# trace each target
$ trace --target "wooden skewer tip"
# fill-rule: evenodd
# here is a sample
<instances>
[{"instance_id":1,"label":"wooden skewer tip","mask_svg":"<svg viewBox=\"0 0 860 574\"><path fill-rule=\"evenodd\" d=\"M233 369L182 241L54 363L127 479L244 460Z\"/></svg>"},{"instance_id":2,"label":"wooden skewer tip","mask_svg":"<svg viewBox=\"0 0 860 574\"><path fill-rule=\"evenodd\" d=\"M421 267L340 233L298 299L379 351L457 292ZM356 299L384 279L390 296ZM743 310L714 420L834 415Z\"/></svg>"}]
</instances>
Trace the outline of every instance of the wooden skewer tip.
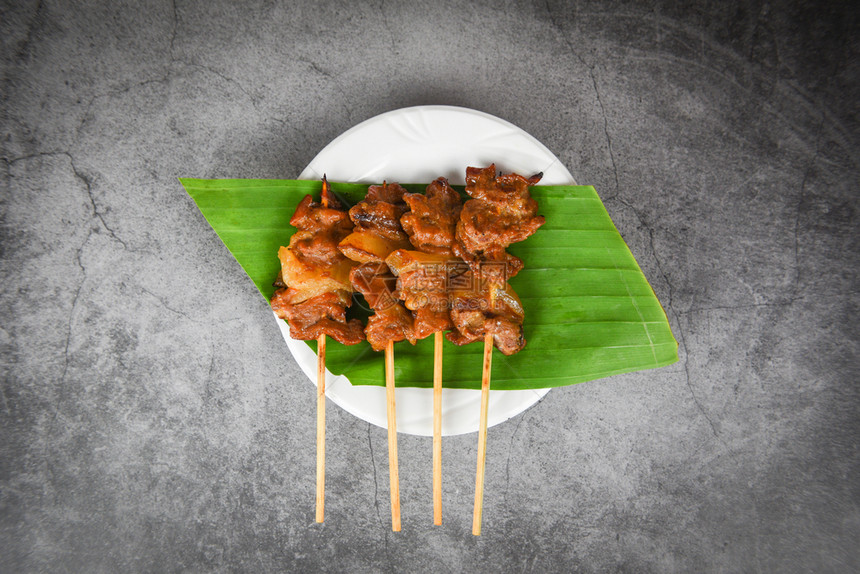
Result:
<instances>
[{"instance_id":1,"label":"wooden skewer tip","mask_svg":"<svg viewBox=\"0 0 860 574\"><path fill-rule=\"evenodd\" d=\"M481 399L479 426L479 436L475 495L473 519L473 535L481 535L482 511L487 439L487 420L492 360L493 338L492 334L486 333L484 341L484 354L482 374Z\"/></svg>"},{"instance_id":2,"label":"wooden skewer tip","mask_svg":"<svg viewBox=\"0 0 860 574\"><path fill-rule=\"evenodd\" d=\"M389 454L390 494L392 519L392 531L401 531L399 480L397 450L396 411L395 396L394 361L393 341L389 341L385 350L385 370L387 405L388 438Z\"/></svg>"},{"instance_id":3,"label":"wooden skewer tip","mask_svg":"<svg viewBox=\"0 0 860 574\"><path fill-rule=\"evenodd\" d=\"M316 522L320 523L324 522L325 475L325 374L326 334L318 336L317 345L318 364L317 381L317 456L316 479Z\"/></svg>"},{"instance_id":4,"label":"wooden skewer tip","mask_svg":"<svg viewBox=\"0 0 860 574\"><path fill-rule=\"evenodd\" d=\"M434 512L434 525L442 525L442 490L441 483L442 465L441 461L442 451L441 426L442 418L442 350L443 334L440 330L434 334L434 376L433 399L433 490Z\"/></svg>"}]
</instances>

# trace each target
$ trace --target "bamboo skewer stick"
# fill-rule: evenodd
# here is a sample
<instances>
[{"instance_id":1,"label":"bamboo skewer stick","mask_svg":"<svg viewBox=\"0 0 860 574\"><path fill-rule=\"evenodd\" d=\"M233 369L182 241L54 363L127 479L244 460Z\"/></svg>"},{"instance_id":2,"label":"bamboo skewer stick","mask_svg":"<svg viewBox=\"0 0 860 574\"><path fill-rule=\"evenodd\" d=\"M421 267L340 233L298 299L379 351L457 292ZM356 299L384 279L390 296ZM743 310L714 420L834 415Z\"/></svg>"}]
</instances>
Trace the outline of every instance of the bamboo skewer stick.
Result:
<instances>
[{"instance_id":1,"label":"bamboo skewer stick","mask_svg":"<svg viewBox=\"0 0 860 574\"><path fill-rule=\"evenodd\" d=\"M317 338L318 347L317 351L318 359L317 386L317 455L316 478L316 522L322 523L324 519L325 475L325 373L326 335L322 334Z\"/></svg>"},{"instance_id":2,"label":"bamboo skewer stick","mask_svg":"<svg viewBox=\"0 0 860 574\"><path fill-rule=\"evenodd\" d=\"M318 348L317 352L318 358L317 387L317 444L316 493L316 522L320 523L324 521L325 473L325 369L326 335L321 333L318 337ZM329 185L324 174L322 181L321 203L323 207L328 207L328 201L326 195Z\"/></svg>"},{"instance_id":3,"label":"bamboo skewer stick","mask_svg":"<svg viewBox=\"0 0 860 574\"><path fill-rule=\"evenodd\" d=\"M401 531L399 481L397 451L396 412L395 399L394 358L393 341L388 341L385 351L385 369L387 404L387 415L389 458L390 488L391 511L392 517L392 531Z\"/></svg>"},{"instance_id":4,"label":"bamboo skewer stick","mask_svg":"<svg viewBox=\"0 0 860 574\"><path fill-rule=\"evenodd\" d=\"M484 352L482 378L478 450L475 497L472 534L477 536L481 534L481 528L485 465L487 438L487 423L493 341L492 333L486 333L484 340Z\"/></svg>"},{"instance_id":5,"label":"bamboo skewer stick","mask_svg":"<svg viewBox=\"0 0 860 574\"><path fill-rule=\"evenodd\" d=\"M433 489L434 525L442 525L442 490L441 486L442 474L442 464L441 460L442 452L441 424L442 420L442 351L443 334L440 330L434 334L434 376L433 399Z\"/></svg>"}]
</instances>

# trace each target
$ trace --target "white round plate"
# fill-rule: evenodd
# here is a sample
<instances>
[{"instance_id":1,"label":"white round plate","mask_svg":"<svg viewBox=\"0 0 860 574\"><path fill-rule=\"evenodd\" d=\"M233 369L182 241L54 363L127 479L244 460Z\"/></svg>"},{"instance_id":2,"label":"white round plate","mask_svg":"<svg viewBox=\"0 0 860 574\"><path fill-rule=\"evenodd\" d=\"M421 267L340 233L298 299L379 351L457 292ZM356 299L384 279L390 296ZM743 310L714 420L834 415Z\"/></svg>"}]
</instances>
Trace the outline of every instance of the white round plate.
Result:
<instances>
[{"instance_id":1,"label":"white round plate","mask_svg":"<svg viewBox=\"0 0 860 574\"><path fill-rule=\"evenodd\" d=\"M573 177L558 159L536 139L510 123L488 114L469 109L449 106L418 106L391 111L367 120L343 133L324 148L300 174L300 179L321 179L324 173L330 181L376 184L384 181L406 183L428 183L440 176L447 177L452 184L464 185L466 166L482 167L495 163L498 170L526 175L543 172L542 185L573 185ZM386 396L384 387L353 386L346 377L327 372L326 395L336 404L357 417L383 428L387 428ZM480 394L478 390L444 389L442 399L442 434L449 435L477 432L479 423ZM396 392L397 428L399 432L428 436L432 435L432 388L398 388ZM488 425L496 425L526 410L546 394L549 389L518 391L490 391ZM278 318L280 329L293 356L309 379L316 385L316 355L305 343L290 338L288 325ZM475 376L478 381L482 373L476 371Z\"/></svg>"}]
</instances>

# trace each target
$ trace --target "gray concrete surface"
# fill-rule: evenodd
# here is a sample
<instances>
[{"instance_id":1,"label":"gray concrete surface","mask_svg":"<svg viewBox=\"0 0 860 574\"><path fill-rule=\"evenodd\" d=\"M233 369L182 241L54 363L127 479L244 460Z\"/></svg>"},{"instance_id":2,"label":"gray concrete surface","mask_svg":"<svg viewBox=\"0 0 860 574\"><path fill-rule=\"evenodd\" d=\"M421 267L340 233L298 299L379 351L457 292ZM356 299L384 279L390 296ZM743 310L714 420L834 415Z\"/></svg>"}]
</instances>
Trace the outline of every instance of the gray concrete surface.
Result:
<instances>
[{"instance_id":1,"label":"gray concrete surface","mask_svg":"<svg viewBox=\"0 0 860 574\"><path fill-rule=\"evenodd\" d=\"M406 3L226 2L3 2L2 226L0 298L0 572L563 572L847 572L860 570L860 433L858 379L858 12L847 3L669 2ZM554 390L538 405L490 432L483 537L470 535L476 435L445 441L445 523L432 526L430 441L400 437L403 532L389 532L386 433L336 408L329 408L327 522L314 524L314 391L287 353L265 304L178 184L177 176L293 178L327 142L350 126L384 111L417 104L452 104L480 109L514 122L548 146L581 182L595 185L663 303L681 346L678 365Z\"/></svg>"}]
</instances>

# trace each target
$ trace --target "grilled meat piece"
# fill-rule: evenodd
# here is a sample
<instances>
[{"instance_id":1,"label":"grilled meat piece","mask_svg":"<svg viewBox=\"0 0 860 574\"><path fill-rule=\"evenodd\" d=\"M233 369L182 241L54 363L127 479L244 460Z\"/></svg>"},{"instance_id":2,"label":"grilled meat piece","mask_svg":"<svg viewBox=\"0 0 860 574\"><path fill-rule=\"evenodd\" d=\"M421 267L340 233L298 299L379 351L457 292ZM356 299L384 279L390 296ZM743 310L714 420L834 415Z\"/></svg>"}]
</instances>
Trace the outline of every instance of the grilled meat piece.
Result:
<instances>
[{"instance_id":1,"label":"grilled meat piece","mask_svg":"<svg viewBox=\"0 0 860 574\"><path fill-rule=\"evenodd\" d=\"M299 229L313 232L320 231L338 233L344 236L351 232L353 227L347 211L343 209L327 182L325 182L321 194L321 202L314 202L311 195L305 196L299 204L290 220L290 224Z\"/></svg>"},{"instance_id":2,"label":"grilled meat piece","mask_svg":"<svg viewBox=\"0 0 860 574\"><path fill-rule=\"evenodd\" d=\"M403 199L411 209L401 217L401 224L415 249L427 253L451 254L451 247L454 241L456 226L462 207L461 196L452 188L444 177L440 177L426 187L425 194L404 194Z\"/></svg>"},{"instance_id":3,"label":"grilled meat piece","mask_svg":"<svg viewBox=\"0 0 860 574\"><path fill-rule=\"evenodd\" d=\"M422 339L438 331L444 331L453 327L450 317L448 296L449 276L453 256L415 251L399 250L390 254L386 261L389 268L397 277L395 296L402 301L406 308L413 311L415 335L417 339Z\"/></svg>"},{"instance_id":4,"label":"grilled meat piece","mask_svg":"<svg viewBox=\"0 0 860 574\"><path fill-rule=\"evenodd\" d=\"M389 341L409 340L413 345L416 341L413 316L395 297L396 279L385 263L364 263L353 269L350 275L351 282L355 289L362 294L375 313L369 318L365 333L368 341L374 350L383 351Z\"/></svg>"},{"instance_id":5,"label":"grilled meat piece","mask_svg":"<svg viewBox=\"0 0 860 574\"><path fill-rule=\"evenodd\" d=\"M415 345L416 340L413 316L401 305L395 305L384 310L378 311L368 319L368 323L364 334L374 351L384 351L389 341L395 342L405 340Z\"/></svg>"},{"instance_id":6,"label":"grilled meat piece","mask_svg":"<svg viewBox=\"0 0 860 574\"><path fill-rule=\"evenodd\" d=\"M359 319L346 320L345 311L351 300L350 293L343 291L327 292L297 303L291 303L291 289L277 289L271 301L271 305L277 316L288 321L291 338L302 340L315 340L321 335L325 334L346 345L354 345L364 339L363 326Z\"/></svg>"},{"instance_id":7,"label":"grilled meat piece","mask_svg":"<svg viewBox=\"0 0 860 574\"><path fill-rule=\"evenodd\" d=\"M362 264L350 272L350 281L356 291L361 292L375 313L369 319L364 333L375 351L384 351L389 341L409 340L413 345L416 341L413 316L395 296L397 280L383 261L392 251L409 247L408 237L401 226L400 217L410 209L403 198L406 190L397 183L385 183L369 187L366 197L350 210L350 217L355 225L355 232L346 237L338 246L344 255Z\"/></svg>"},{"instance_id":8,"label":"grilled meat piece","mask_svg":"<svg viewBox=\"0 0 860 574\"><path fill-rule=\"evenodd\" d=\"M338 246L342 253L351 259L360 262L382 261L391 251L410 247L408 237L401 227L400 218L410 208L403 200L405 189L397 183L385 183L378 186L370 186L365 199L358 203L349 210L349 216L355 227L354 232L344 238Z\"/></svg>"},{"instance_id":9,"label":"grilled meat piece","mask_svg":"<svg viewBox=\"0 0 860 574\"><path fill-rule=\"evenodd\" d=\"M497 174L494 164L484 168L468 167L466 173L466 192L472 199L465 202L457 224L453 252L469 265L473 289L453 291L451 298L451 317L456 330L447 335L452 342L461 345L483 338L485 334L492 334L495 346L506 355L518 352L525 346L522 327L524 315L521 303L506 281L522 270L523 261L505 251L510 244L528 239L545 221L544 217L537 215L538 203L530 196L529 187L540 181L542 173L526 178L517 174Z\"/></svg>"},{"instance_id":10,"label":"grilled meat piece","mask_svg":"<svg viewBox=\"0 0 860 574\"><path fill-rule=\"evenodd\" d=\"M426 187L424 194L404 194L403 199L411 209L401 217L401 224L411 243L417 251L403 249L392 252L386 259L388 266L397 277L397 297L403 300L406 308L411 310L414 318L414 334L419 340L437 332L453 328L449 312L448 291L448 275L451 261L455 259L451 249L462 204L460 196L449 184L446 178L440 177Z\"/></svg>"},{"instance_id":11,"label":"grilled meat piece","mask_svg":"<svg viewBox=\"0 0 860 574\"><path fill-rule=\"evenodd\" d=\"M371 263L362 264L354 268L350 274L350 281L356 291L362 294L370 307L375 311L383 310L398 303L397 298L394 294L396 287L396 278L384 263Z\"/></svg>"},{"instance_id":12,"label":"grilled meat piece","mask_svg":"<svg viewBox=\"0 0 860 574\"><path fill-rule=\"evenodd\" d=\"M453 325L450 313L446 304L444 310L439 310L429 307L423 307L413 311L414 323L413 328L415 339L423 339L437 332L453 329Z\"/></svg>"},{"instance_id":13,"label":"grilled meat piece","mask_svg":"<svg viewBox=\"0 0 860 574\"><path fill-rule=\"evenodd\" d=\"M488 284L484 289L456 291L452 294L451 317L455 330L446 334L447 339L460 346L483 339L486 333L492 333L494 344L504 355L511 355L521 350L526 345L522 326L524 314L520 300L510 286L506 284L502 286Z\"/></svg>"},{"instance_id":14,"label":"grilled meat piece","mask_svg":"<svg viewBox=\"0 0 860 574\"><path fill-rule=\"evenodd\" d=\"M542 173L526 178L517 174L497 175L493 164L486 168L467 167L466 180L466 191L472 198L464 203L456 229L455 253L476 268L484 261L505 262L507 276L512 277L523 267L522 261L506 253L505 249L512 243L525 240L545 223L545 217L537 215L538 203L530 196L528 188L540 181Z\"/></svg>"},{"instance_id":15,"label":"grilled meat piece","mask_svg":"<svg viewBox=\"0 0 860 574\"><path fill-rule=\"evenodd\" d=\"M385 261L391 271L397 278L397 286L394 295L404 301L405 306L412 311L428 306L438 311L448 309L448 299L446 291L448 286L448 274L452 257L434 253L426 253L418 251L397 250L391 253Z\"/></svg>"},{"instance_id":16,"label":"grilled meat piece","mask_svg":"<svg viewBox=\"0 0 860 574\"><path fill-rule=\"evenodd\" d=\"M312 196L304 196L289 222L299 229L290 239L289 246L279 248L278 256L282 264L275 283L276 290L270 303L277 316L288 321L291 335L294 339L311 340L325 334L344 344L355 344L364 339L360 320L346 320L346 309L351 302L352 287L349 281L349 271L355 265L336 248L340 241L352 232L353 224L332 191L324 177L320 202L314 202Z\"/></svg>"}]
</instances>

